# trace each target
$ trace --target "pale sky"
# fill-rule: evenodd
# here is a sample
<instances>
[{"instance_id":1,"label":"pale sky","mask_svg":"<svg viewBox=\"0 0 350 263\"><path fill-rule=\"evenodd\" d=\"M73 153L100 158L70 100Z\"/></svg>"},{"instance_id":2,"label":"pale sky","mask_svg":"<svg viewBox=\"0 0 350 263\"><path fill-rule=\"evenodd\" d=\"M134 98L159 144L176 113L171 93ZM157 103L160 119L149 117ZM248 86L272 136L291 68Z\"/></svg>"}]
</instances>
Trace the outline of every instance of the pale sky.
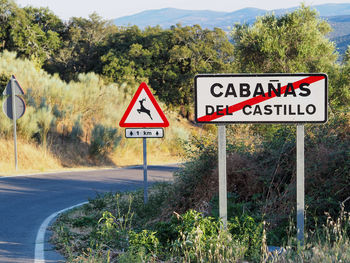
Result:
<instances>
[{"instance_id":1,"label":"pale sky","mask_svg":"<svg viewBox=\"0 0 350 263\"><path fill-rule=\"evenodd\" d=\"M350 3L350 0L272 0L15 0L20 7L24 7L30 5L36 7L47 7L62 19L67 20L71 17L83 17L87 18L90 13L96 12L105 19L112 19L124 16L135 14L142 11L153 9L157 9L170 7L175 8L193 10L207 10L231 12L240 9L248 7L252 7L269 10L299 6L302 1L307 5L315 5L327 3Z\"/></svg>"}]
</instances>

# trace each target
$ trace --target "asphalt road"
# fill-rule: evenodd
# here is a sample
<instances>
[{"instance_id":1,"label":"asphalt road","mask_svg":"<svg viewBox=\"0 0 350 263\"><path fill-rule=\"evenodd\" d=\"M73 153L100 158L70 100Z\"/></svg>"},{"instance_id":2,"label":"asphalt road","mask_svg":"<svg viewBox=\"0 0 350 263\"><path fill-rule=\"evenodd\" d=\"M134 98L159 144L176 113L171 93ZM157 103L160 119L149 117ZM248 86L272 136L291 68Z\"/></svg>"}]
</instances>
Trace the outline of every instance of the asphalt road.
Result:
<instances>
[{"instance_id":1,"label":"asphalt road","mask_svg":"<svg viewBox=\"0 0 350 263\"><path fill-rule=\"evenodd\" d=\"M16 177L0 178L0 263L14 262L18 263L27 262L34 262L34 251L36 235L41 223L49 216L58 211L85 201L96 196L97 193L116 191L120 191L131 190L143 187L143 173L141 167L132 167L128 168L120 168L104 170L44 174ZM172 175L178 166L149 166L148 175L149 182L172 180ZM49 249L45 253L46 262L57 262L57 255ZM46 251L48 246L45 246Z\"/></svg>"}]
</instances>

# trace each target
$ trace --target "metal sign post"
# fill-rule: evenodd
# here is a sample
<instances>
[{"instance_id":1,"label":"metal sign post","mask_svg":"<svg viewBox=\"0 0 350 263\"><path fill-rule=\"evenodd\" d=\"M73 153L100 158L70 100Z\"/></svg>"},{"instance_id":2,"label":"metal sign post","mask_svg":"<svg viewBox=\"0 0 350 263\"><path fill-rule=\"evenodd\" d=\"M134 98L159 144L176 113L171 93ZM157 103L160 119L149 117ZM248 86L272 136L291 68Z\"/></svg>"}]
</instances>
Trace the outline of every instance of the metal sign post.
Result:
<instances>
[{"instance_id":1,"label":"metal sign post","mask_svg":"<svg viewBox=\"0 0 350 263\"><path fill-rule=\"evenodd\" d=\"M9 96L3 103L3 111L7 117L13 120L14 147L15 163L15 168L17 171L18 167L18 162L17 145L16 122L16 120L20 118L24 115L26 106L24 100L20 97L16 95L24 95L23 89L20 86L18 82L15 77L15 76L12 75L10 80L4 90L3 93L4 96Z\"/></svg>"},{"instance_id":2,"label":"metal sign post","mask_svg":"<svg viewBox=\"0 0 350 263\"><path fill-rule=\"evenodd\" d=\"M218 165L219 171L218 169L219 175L219 215L222 220L223 224L223 227L226 228L227 226L227 189L226 168L226 126L224 125L218 125Z\"/></svg>"},{"instance_id":3,"label":"metal sign post","mask_svg":"<svg viewBox=\"0 0 350 263\"><path fill-rule=\"evenodd\" d=\"M15 168L17 171L18 167L18 160L17 147L17 143L16 126L16 117L14 116L18 116L16 114L15 97L16 99L15 92L15 79L13 78L11 78L10 82L11 88L12 110L13 122L13 127L14 141L14 145L15 163Z\"/></svg>"},{"instance_id":4,"label":"metal sign post","mask_svg":"<svg viewBox=\"0 0 350 263\"><path fill-rule=\"evenodd\" d=\"M148 188L147 171L147 145L146 138L143 138L143 164L144 182L144 203L145 205L148 201Z\"/></svg>"},{"instance_id":5,"label":"metal sign post","mask_svg":"<svg viewBox=\"0 0 350 263\"><path fill-rule=\"evenodd\" d=\"M296 158L297 174L297 238L299 242L299 243L302 247L304 244L304 125L297 125L297 143L296 148L297 154Z\"/></svg>"}]
</instances>

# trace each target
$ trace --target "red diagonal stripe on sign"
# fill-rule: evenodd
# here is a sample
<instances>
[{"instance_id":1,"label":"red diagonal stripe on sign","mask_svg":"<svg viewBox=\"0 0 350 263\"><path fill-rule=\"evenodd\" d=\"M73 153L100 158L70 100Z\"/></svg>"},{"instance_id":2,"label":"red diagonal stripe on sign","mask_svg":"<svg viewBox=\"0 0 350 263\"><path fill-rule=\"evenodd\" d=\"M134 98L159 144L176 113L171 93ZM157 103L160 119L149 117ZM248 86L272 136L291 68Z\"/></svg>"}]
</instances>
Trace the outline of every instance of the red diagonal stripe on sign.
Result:
<instances>
[{"instance_id":1,"label":"red diagonal stripe on sign","mask_svg":"<svg viewBox=\"0 0 350 263\"><path fill-rule=\"evenodd\" d=\"M228 107L228 114L230 114L238 111L243 109L244 106L249 105L251 106L276 97L276 94L272 93L270 97L268 95L268 91L267 93L266 91L265 96L261 95L257 96L258 97L251 98ZM310 76L308 77L300 80L293 83L294 89L298 89L300 85L300 84L305 83L311 84L321 80L325 78L324 76ZM199 122L209 122L227 115L226 111L224 116L221 110L219 116L216 111L211 115L206 115L201 117L196 120ZM285 86L281 87L281 94L285 94L287 86L286 84Z\"/></svg>"}]
</instances>

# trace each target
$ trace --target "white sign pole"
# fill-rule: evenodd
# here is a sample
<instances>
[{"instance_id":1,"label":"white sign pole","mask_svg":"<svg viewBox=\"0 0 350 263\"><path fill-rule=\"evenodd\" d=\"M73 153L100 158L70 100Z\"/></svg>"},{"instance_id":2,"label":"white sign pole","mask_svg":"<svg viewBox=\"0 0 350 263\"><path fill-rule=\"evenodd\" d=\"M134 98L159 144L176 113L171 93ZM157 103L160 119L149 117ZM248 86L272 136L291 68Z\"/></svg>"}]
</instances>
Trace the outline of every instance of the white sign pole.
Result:
<instances>
[{"instance_id":1,"label":"white sign pole","mask_svg":"<svg viewBox=\"0 0 350 263\"><path fill-rule=\"evenodd\" d=\"M147 147L146 138L143 138L143 161L144 179L144 203L145 205L148 201L148 189L147 172Z\"/></svg>"},{"instance_id":2,"label":"white sign pole","mask_svg":"<svg viewBox=\"0 0 350 263\"><path fill-rule=\"evenodd\" d=\"M11 88L12 108L13 126L14 142L14 146L15 164L15 168L17 172L18 166L17 149L17 143L16 126L16 110L15 101L16 97L15 92L15 79L13 78L11 78L11 84L10 82Z\"/></svg>"},{"instance_id":3,"label":"white sign pole","mask_svg":"<svg viewBox=\"0 0 350 263\"><path fill-rule=\"evenodd\" d=\"M297 143L296 148L297 154L296 158L297 172L297 225L297 238L299 242L299 243L302 247L304 244L304 125L297 125Z\"/></svg>"},{"instance_id":4,"label":"white sign pole","mask_svg":"<svg viewBox=\"0 0 350 263\"><path fill-rule=\"evenodd\" d=\"M227 190L226 169L226 126L222 124L218 124L218 158L219 186L219 215L222 220L223 224L223 227L226 228L227 226Z\"/></svg>"}]
</instances>

